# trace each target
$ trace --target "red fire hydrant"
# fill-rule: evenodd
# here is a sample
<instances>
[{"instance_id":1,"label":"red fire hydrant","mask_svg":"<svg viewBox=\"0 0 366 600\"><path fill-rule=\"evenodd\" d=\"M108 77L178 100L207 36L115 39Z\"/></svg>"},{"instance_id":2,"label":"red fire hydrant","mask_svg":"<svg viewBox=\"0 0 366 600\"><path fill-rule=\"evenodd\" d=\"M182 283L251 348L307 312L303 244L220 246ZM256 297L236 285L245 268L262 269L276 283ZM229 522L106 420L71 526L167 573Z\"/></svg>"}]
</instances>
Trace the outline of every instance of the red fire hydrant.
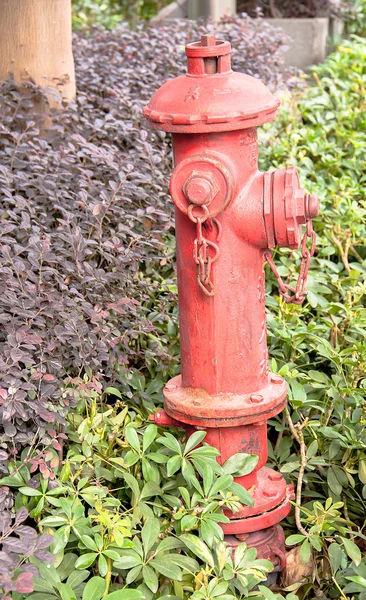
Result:
<instances>
[{"instance_id":1,"label":"red fire hydrant","mask_svg":"<svg viewBox=\"0 0 366 600\"><path fill-rule=\"evenodd\" d=\"M187 44L188 74L166 82L154 95L144 112L152 127L172 133L175 167L171 179L170 192L176 207L176 225L181 361L182 375L169 380L164 389L164 410L155 414L155 421L162 425L180 425L190 434L196 429L207 430L205 441L219 449L221 464L234 454L244 452L258 455L259 459L255 472L235 479L253 494L254 506L229 515L230 523L222 524L226 539L233 548L242 540L257 548L259 557L271 559L278 571L284 567L285 552L283 530L278 524L289 512L293 492L280 473L264 466L267 460L267 420L280 412L286 405L287 387L282 377L269 372L266 335L264 261L268 261L279 282L279 291L287 302L301 303L306 295L306 281L310 259L314 251L315 237L310 220L318 214L317 196L305 193L300 187L296 169L292 167L264 173L258 171L257 127L273 119L280 102L258 79L231 71L229 42L216 40L213 35L206 35L198 42ZM276 246L302 249L302 262L297 285L294 289L283 282L273 262L271 248ZM306 225L305 235L301 238L302 225Z\"/></svg>"}]
</instances>

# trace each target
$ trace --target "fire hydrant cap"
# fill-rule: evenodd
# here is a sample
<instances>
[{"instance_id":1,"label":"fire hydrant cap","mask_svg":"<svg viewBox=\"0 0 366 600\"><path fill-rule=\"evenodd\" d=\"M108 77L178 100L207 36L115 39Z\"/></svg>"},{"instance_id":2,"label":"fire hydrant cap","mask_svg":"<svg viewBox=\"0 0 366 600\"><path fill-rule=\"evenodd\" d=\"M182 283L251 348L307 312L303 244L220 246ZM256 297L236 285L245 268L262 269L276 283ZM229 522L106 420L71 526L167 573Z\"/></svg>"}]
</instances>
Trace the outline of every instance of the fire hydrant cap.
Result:
<instances>
[{"instance_id":1,"label":"fire hydrant cap","mask_svg":"<svg viewBox=\"0 0 366 600\"><path fill-rule=\"evenodd\" d=\"M202 36L201 41L186 45L186 53L188 60L188 74L168 81L154 94L149 104L144 108L144 114L154 128L170 132L185 133L220 132L247 128L261 125L273 119L280 102L260 80L245 74L233 72L230 65L230 57L231 47L229 42L215 40L214 36Z\"/></svg>"}]
</instances>

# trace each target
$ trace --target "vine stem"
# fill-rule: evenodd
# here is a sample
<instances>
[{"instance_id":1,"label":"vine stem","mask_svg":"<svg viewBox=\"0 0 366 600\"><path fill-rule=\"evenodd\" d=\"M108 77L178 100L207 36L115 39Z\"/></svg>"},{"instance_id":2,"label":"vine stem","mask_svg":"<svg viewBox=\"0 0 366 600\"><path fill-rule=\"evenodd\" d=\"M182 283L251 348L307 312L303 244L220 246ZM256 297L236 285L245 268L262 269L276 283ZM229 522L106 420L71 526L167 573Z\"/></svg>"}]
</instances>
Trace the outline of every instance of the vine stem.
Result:
<instances>
[{"instance_id":1,"label":"vine stem","mask_svg":"<svg viewBox=\"0 0 366 600\"><path fill-rule=\"evenodd\" d=\"M301 534L308 538L309 534L302 525L300 516L301 512L301 497L304 473L305 473L306 461L306 447L302 430L308 421L306 419L303 423L294 425L291 416L287 407L286 406L285 411L290 430L294 438L300 446L300 468L297 481L295 499L295 520L297 528Z\"/></svg>"},{"instance_id":2,"label":"vine stem","mask_svg":"<svg viewBox=\"0 0 366 600\"><path fill-rule=\"evenodd\" d=\"M344 600L348 600L347 596L345 595L343 591L340 587L333 574L332 579L339 591L341 595L341 596Z\"/></svg>"},{"instance_id":3,"label":"vine stem","mask_svg":"<svg viewBox=\"0 0 366 600\"><path fill-rule=\"evenodd\" d=\"M113 562L112 559L108 558L107 559L108 571L106 575L106 587L105 591L103 595L103 598L108 595L110 584L111 583L112 571Z\"/></svg>"}]
</instances>

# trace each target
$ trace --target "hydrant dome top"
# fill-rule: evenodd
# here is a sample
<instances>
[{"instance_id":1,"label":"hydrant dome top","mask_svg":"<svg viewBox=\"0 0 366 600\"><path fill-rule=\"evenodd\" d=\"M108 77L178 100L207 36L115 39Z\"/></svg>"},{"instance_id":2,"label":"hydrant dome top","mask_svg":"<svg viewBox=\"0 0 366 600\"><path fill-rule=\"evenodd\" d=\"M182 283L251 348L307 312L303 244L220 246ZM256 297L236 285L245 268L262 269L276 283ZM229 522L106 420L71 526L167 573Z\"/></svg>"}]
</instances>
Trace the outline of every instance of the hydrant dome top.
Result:
<instances>
[{"instance_id":1,"label":"hydrant dome top","mask_svg":"<svg viewBox=\"0 0 366 600\"><path fill-rule=\"evenodd\" d=\"M156 92L144 110L144 114L154 128L170 132L185 133L220 132L247 128L261 125L273 119L280 102L260 80L248 75L232 71L230 62L231 46L229 42L215 39L214 35L203 35L200 42L189 43L185 48L188 62L188 74L169 80Z\"/></svg>"}]
</instances>

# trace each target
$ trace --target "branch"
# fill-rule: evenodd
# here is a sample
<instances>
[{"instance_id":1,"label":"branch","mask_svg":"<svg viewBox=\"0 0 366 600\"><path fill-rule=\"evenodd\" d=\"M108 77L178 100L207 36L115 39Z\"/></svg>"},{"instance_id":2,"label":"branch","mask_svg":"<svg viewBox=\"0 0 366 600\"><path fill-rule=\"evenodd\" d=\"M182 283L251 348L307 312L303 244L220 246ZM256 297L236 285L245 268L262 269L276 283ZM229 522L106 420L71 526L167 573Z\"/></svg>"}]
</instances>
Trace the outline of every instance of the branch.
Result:
<instances>
[{"instance_id":1,"label":"branch","mask_svg":"<svg viewBox=\"0 0 366 600\"><path fill-rule=\"evenodd\" d=\"M361 256L354 247L353 245L350 245L349 249L352 254L354 255L358 262L362 264L363 262L363 258Z\"/></svg>"},{"instance_id":2,"label":"branch","mask_svg":"<svg viewBox=\"0 0 366 600\"><path fill-rule=\"evenodd\" d=\"M344 267L348 274L350 271L350 267L348 261L348 251L350 247L350 243L346 242L346 248L344 251L341 242L337 239L333 233L332 231L330 235L333 242L339 250L342 262L343 262Z\"/></svg>"},{"instance_id":3,"label":"branch","mask_svg":"<svg viewBox=\"0 0 366 600\"><path fill-rule=\"evenodd\" d=\"M296 503L295 508L295 520L297 528L307 539L309 535L302 525L300 516L301 510L301 495L304 475L306 464L306 446L305 444L302 430L305 426L307 422L307 418L302 424L299 423L294 425L287 407L286 406L285 411L290 430L294 438L298 443L300 447L300 468L297 481L295 500Z\"/></svg>"}]
</instances>

